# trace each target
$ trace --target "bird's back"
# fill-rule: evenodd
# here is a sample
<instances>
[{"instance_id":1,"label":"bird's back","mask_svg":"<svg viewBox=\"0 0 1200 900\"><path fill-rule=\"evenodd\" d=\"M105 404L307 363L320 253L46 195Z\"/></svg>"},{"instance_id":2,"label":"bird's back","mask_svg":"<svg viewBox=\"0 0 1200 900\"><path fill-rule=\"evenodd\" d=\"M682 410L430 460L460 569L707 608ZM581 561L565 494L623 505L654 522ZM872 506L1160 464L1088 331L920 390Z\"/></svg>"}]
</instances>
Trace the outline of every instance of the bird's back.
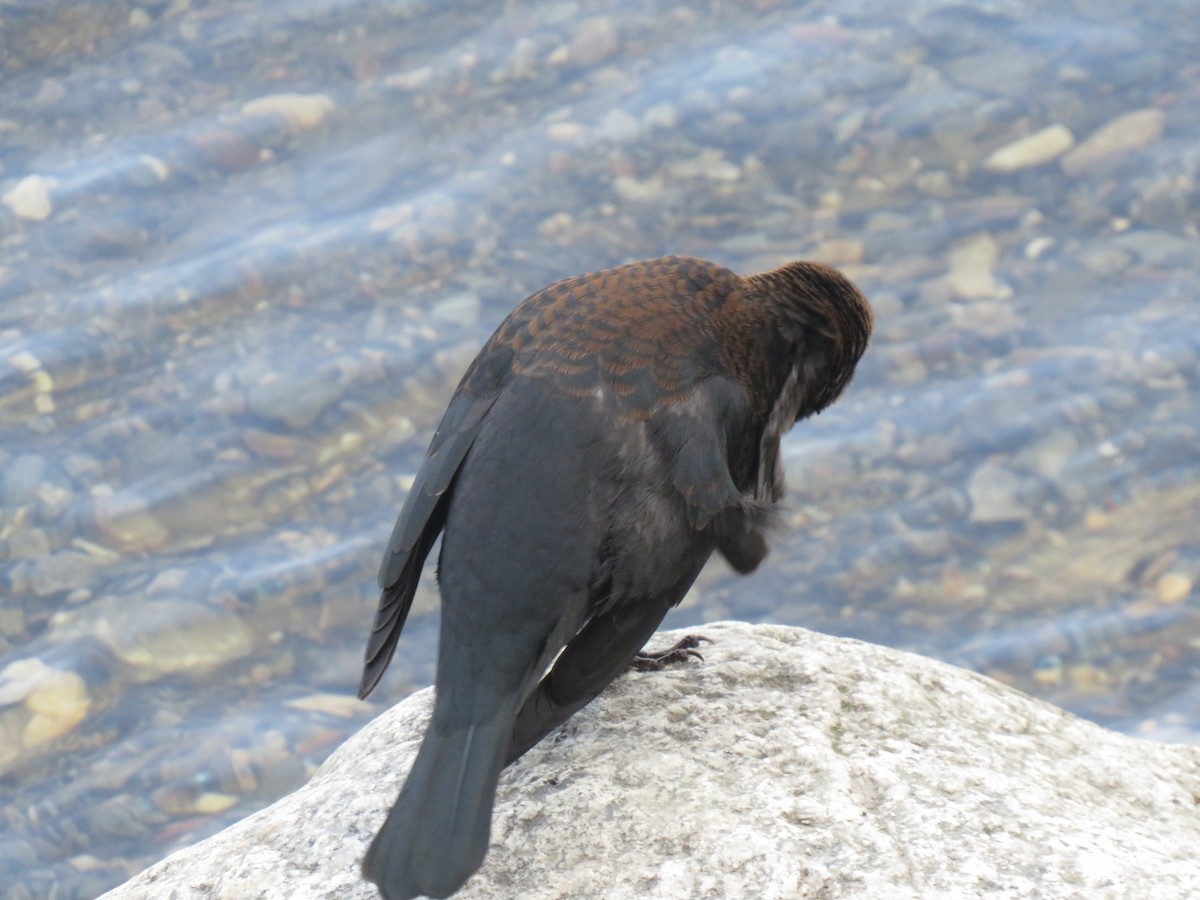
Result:
<instances>
[{"instance_id":1,"label":"bird's back","mask_svg":"<svg viewBox=\"0 0 1200 900\"><path fill-rule=\"evenodd\" d=\"M513 374L533 376L581 399L594 391L598 378L610 387L627 415L646 419L655 407L679 401L693 384L724 369L723 348L712 323L720 306L741 295L745 280L729 270L705 261L682 257L666 257L564 279L531 295L508 316L482 350L480 356L464 378L463 388L472 393L487 389L486 359L505 358Z\"/></svg>"}]
</instances>

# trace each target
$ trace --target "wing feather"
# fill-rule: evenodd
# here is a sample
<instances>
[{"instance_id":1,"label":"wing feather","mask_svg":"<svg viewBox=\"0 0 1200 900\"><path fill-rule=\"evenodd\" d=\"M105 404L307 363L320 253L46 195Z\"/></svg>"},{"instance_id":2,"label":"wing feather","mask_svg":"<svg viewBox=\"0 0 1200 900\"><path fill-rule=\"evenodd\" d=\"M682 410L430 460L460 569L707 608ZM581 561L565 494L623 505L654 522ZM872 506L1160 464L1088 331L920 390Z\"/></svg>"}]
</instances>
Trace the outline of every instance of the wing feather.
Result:
<instances>
[{"instance_id":1,"label":"wing feather","mask_svg":"<svg viewBox=\"0 0 1200 900\"><path fill-rule=\"evenodd\" d=\"M379 571L380 601L367 645L359 695L363 699L374 689L391 660L411 606L425 560L445 523L451 485L475 441L485 416L495 401L498 391L492 391L482 398L471 397L460 390L451 401L395 524Z\"/></svg>"}]
</instances>

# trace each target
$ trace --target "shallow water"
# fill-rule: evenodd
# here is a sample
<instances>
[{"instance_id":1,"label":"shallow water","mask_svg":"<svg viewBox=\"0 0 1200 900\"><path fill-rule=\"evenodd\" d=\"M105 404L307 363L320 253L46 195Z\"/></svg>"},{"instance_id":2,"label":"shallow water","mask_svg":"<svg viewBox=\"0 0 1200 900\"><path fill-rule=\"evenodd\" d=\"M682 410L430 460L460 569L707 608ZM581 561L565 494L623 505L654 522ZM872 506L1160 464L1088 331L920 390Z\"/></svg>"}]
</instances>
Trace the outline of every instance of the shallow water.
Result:
<instances>
[{"instance_id":1,"label":"shallow water","mask_svg":"<svg viewBox=\"0 0 1200 900\"><path fill-rule=\"evenodd\" d=\"M1117 729L1168 741L1200 738L1200 417L1193 394L1200 379L1200 25L1189 2L837 2L728 4L301 2L0 2L0 792L0 897L92 897L143 866L296 788L348 733L431 677L437 594L423 588L393 667L369 705L352 700L375 597L374 568L414 470L459 373L516 301L556 277L670 252L706 257L748 273L797 257L827 260L852 274L877 307L877 337L844 401L788 438L788 525L765 568L748 580L710 566L669 626L733 617L796 624L916 650L975 668Z\"/></svg>"}]
</instances>

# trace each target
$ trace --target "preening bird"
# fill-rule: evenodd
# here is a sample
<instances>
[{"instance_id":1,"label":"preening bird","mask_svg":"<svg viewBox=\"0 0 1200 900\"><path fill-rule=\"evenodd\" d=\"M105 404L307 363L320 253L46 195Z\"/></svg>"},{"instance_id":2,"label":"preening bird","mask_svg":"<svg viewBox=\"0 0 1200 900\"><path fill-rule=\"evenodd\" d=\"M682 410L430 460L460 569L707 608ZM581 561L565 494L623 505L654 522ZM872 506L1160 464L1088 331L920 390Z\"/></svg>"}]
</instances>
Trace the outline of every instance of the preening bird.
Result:
<instances>
[{"instance_id":1,"label":"preening bird","mask_svg":"<svg viewBox=\"0 0 1200 900\"><path fill-rule=\"evenodd\" d=\"M765 533L784 486L779 439L794 423L823 409L842 393L868 343L873 321L870 305L847 278L826 266L798 261L748 278L706 261L670 256L565 279L531 295L503 321L465 373L438 427L391 536L380 572L381 599L367 647L360 697L370 694L392 658L428 552L442 534L438 571L442 610L433 714L410 774L363 862L363 873L390 900L450 896L479 868L486 852L499 772L595 697L634 660L668 611L681 600L714 549L742 574L754 570L767 554Z\"/></svg>"}]
</instances>

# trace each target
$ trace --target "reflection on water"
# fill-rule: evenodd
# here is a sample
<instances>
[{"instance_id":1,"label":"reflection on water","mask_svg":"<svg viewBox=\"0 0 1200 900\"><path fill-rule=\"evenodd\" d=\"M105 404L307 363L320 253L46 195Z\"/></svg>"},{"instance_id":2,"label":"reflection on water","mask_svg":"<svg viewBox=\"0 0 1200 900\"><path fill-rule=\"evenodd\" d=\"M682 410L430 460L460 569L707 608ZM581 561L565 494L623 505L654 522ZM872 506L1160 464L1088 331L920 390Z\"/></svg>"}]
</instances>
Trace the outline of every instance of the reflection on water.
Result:
<instances>
[{"instance_id":1,"label":"reflection on water","mask_svg":"<svg viewBox=\"0 0 1200 900\"><path fill-rule=\"evenodd\" d=\"M435 422L460 372L494 325L524 295L559 276L668 252L702 255L748 273L804 256L843 266L875 301L879 333L845 401L789 438L790 524L761 575L744 581L712 567L669 625L732 617L793 623L910 648L976 668L1111 726L1165 740L1200 736L1200 534L1196 389L1199 382L1200 25L1187 2L1005 2L668 4L467 2L99 3L0 1L4 80L0 84L0 709L0 896L86 897L301 784L333 747L381 707L353 701L381 547ZM430 679L437 594L427 585L377 702L389 704Z\"/></svg>"}]
</instances>

